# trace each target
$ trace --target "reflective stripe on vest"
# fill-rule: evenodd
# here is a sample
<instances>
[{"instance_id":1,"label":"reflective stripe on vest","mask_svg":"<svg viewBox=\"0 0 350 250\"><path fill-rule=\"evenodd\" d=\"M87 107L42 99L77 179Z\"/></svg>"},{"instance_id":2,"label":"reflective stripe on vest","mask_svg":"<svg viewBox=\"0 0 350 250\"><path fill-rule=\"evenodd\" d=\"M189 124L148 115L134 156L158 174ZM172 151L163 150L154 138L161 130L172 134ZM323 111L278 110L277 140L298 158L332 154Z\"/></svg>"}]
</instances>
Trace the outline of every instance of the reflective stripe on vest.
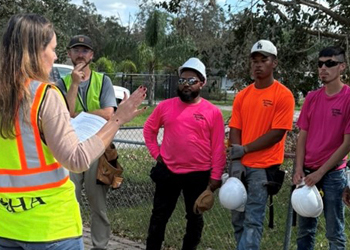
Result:
<instances>
[{"instance_id":1,"label":"reflective stripe on vest","mask_svg":"<svg viewBox=\"0 0 350 250\"><path fill-rule=\"evenodd\" d=\"M85 97L87 107L84 106L83 100L79 93L78 94L76 101L75 110L75 112L88 111L92 111L98 109L100 109L100 98L104 76L104 74L93 71L91 71L91 74L90 81L88 84L86 95L86 99ZM63 79L62 79L68 93L68 91L72 83L72 81L71 74L69 74Z\"/></svg>"},{"instance_id":2,"label":"reflective stripe on vest","mask_svg":"<svg viewBox=\"0 0 350 250\"><path fill-rule=\"evenodd\" d=\"M55 88L61 96L63 98L59 90L54 86L36 81L31 81L29 87L30 92L33 99L30 112L30 126L23 121L23 113L21 109L15 123L16 139L5 139L0 136L0 147L3 149L0 158L0 192L17 192L34 191L57 187L65 183L69 178L69 172L58 163L45 143L41 140L38 122L38 117L41 104L48 88Z\"/></svg>"}]
</instances>

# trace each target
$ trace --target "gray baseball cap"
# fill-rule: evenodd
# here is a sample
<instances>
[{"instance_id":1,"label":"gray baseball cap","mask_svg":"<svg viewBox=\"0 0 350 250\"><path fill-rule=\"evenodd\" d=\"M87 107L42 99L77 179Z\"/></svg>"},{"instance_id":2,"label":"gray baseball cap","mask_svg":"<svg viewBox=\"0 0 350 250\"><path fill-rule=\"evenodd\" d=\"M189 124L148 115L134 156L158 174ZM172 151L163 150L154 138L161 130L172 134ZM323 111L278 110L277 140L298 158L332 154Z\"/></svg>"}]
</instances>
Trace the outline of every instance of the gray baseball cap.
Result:
<instances>
[{"instance_id":1,"label":"gray baseball cap","mask_svg":"<svg viewBox=\"0 0 350 250\"><path fill-rule=\"evenodd\" d=\"M67 49L70 49L77 46L84 46L92 50L93 50L93 46L92 41L88 36L82 35L77 35L73 37L72 38L69 43L67 47Z\"/></svg>"}]
</instances>

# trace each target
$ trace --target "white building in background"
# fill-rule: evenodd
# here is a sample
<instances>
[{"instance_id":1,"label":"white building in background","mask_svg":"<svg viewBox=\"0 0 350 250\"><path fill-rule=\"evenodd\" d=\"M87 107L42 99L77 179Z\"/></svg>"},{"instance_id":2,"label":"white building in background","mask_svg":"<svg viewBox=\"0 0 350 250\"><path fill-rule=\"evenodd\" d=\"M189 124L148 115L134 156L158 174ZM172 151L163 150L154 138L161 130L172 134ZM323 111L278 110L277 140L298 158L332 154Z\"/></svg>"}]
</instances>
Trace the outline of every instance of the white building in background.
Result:
<instances>
[{"instance_id":1,"label":"white building in background","mask_svg":"<svg viewBox=\"0 0 350 250\"><path fill-rule=\"evenodd\" d=\"M233 93L237 92L234 89L234 83L232 79L228 79L225 75L225 77L221 77L221 90L223 91L227 91L228 93L232 92Z\"/></svg>"}]
</instances>

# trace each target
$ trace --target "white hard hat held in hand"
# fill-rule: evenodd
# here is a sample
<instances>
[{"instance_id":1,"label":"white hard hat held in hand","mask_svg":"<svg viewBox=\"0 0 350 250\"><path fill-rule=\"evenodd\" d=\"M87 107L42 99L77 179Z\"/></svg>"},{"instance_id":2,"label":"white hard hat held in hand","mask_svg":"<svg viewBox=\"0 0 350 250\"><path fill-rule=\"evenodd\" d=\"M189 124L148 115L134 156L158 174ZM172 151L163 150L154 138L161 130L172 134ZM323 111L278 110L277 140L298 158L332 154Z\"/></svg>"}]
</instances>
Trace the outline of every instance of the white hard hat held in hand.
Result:
<instances>
[{"instance_id":1,"label":"white hard hat held in hand","mask_svg":"<svg viewBox=\"0 0 350 250\"><path fill-rule=\"evenodd\" d=\"M219 199L222 206L228 209L243 212L247 199L247 193L245 188L243 184L238 178L234 177L229 177L231 178L228 178L220 189L219 194Z\"/></svg>"},{"instance_id":2,"label":"white hard hat held in hand","mask_svg":"<svg viewBox=\"0 0 350 250\"><path fill-rule=\"evenodd\" d=\"M192 69L196 71L201 75L203 79L199 79L205 83L202 85L205 85L207 80L206 72L206 68L205 65L197 58L193 57L189 59L183 64L183 65L178 68L178 72L180 76L182 72L185 69Z\"/></svg>"},{"instance_id":3,"label":"white hard hat held in hand","mask_svg":"<svg viewBox=\"0 0 350 250\"><path fill-rule=\"evenodd\" d=\"M315 218L321 215L321 214L323 210L323 202L320 193L315 185L311 186L312 187L305 185L304 181L302 181L302 183L293 191L291 199L291 203L293 208L300 216L307 217L311 217Z\"/></svg>"}]
</instances>

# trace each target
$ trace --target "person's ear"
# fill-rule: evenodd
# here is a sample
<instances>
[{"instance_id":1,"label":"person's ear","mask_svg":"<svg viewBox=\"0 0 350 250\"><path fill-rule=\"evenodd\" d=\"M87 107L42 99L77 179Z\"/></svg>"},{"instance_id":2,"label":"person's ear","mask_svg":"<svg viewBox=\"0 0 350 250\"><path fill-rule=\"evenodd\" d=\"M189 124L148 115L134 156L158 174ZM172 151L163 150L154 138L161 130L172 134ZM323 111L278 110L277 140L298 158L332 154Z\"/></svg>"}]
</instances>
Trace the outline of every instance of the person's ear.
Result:
<instances>
[{"instance_id":1,"label":"person's ear","mask_svg":"<svg viewBox=\"0 0 350 250\"><path fill-rule=\"evenodd\" d=\"M343 72L346 68L346 66L347 66L345 62L340 64L340 70L342 74Z\"/></svg>"},{"instance_id":2,"label":"person's ear","mask_svg":"<svg viewBox=\"0 0 350 250\"><path fill-rule=\"evenodd\" d=\"M274 70L278 65L278 61L277 58L274 58L273 61L273 66Z\"/></svg>"}]
</instances>

